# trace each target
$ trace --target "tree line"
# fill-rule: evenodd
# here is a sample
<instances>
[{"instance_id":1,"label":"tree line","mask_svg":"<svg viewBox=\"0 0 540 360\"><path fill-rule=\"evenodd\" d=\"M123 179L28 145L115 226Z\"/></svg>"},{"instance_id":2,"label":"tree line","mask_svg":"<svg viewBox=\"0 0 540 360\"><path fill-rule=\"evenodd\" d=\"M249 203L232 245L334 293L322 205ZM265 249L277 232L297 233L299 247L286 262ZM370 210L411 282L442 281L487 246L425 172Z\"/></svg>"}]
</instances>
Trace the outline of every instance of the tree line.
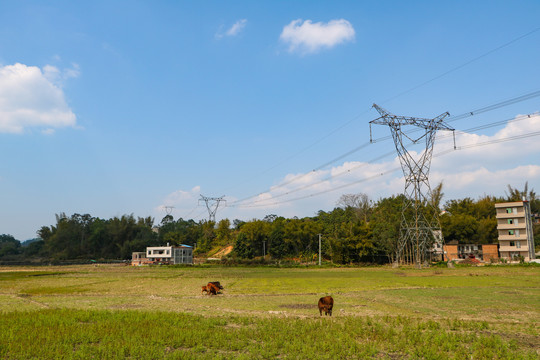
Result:
<instances>
[{"instance_id":1,"label":"tree line","mask_svg":"<svg viewBox=\"0 0 540 360\"><path fill-rule=\"evenodd\" d=\"M0 260L5 262L38 259L46 261L130 259L133 251L144 251L147 246L180 245L195 246L195 255L211 257L216 252L228 246L234 247L230 257L240 259L251 259L264 256L273 259L291 259L307 262L317 260L320 235L323 258L340 264L355 263L386 263L394 260L399 232L403 194L373 201L365 194L344 194L338 200L335 208L330 211L320 211L313 217L289 218L273 215L247 221L223 219L218 222L186 220L181 218L176 220L170 215L165 216L156 227L152 217L136 218L132 215L103 219L86 214L56 214L56 225L42 226L37 232L37 238L27 244L22 244L10 235L0 235ZM523 192L509 186L505 197L483 196L476 200L469 198L448 201L443 205L439 204L443 196L442 183L433 189L431 196L432 205L440 212L441 227L445 242L454 241L464 244L481 244L498 243L495 203L528 199L533 213L540 213L540 201L533 190L529 191L526 184ZM540 225L535 224L535 245L540 246Z\"/></svg>"}]
</instances>

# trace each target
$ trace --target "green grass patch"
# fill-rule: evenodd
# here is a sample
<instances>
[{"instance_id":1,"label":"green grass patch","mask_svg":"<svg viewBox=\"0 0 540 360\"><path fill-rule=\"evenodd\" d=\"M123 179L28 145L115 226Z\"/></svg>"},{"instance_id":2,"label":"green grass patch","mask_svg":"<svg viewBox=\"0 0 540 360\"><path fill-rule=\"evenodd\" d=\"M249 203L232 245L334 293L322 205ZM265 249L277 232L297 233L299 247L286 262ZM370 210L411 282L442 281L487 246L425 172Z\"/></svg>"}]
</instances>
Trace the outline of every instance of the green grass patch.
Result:
<instances>
[{"instance_id":1,"label":"green grass patch","mask_svg":"<svg viewBox=\"0 0 540 360\"><path fill-rule=\"evenodd\" d=\"M219 318L177 313L125 311L44 310L37 312L21 312L4 314L0 326L0 357L4 359L80 359L84 358L131 359L199 359L222 358L250 359L257 358L329 359L362 358L484 359L537 359L538 354L503 334L494 333L487 322L452 320L435 321L399 316L323 318L259 318L241 317Z\"/></svg>"},{"instance_id":2,"label":"green grass patch","mask_svg":"<svg viewBox=\"0 0 540 360\"><path fill-rule=\"evenodd\" d=\"M355 268L296 268L199 266L187 267L139 267L90 265L41 268L14 267L0 269L0 359L75 359L84 358L179 359L232 358L236 359L271 358L307 359L366 358L399 359L540 359L540 267L505 266L421 269L381 267ZM319 297L329 294L335 298L333 317L320 317L316 305ZM225 287L223 294L216 296L201 295L201 286L210 281L220 281Z\"/></svg>"}]
</instances>

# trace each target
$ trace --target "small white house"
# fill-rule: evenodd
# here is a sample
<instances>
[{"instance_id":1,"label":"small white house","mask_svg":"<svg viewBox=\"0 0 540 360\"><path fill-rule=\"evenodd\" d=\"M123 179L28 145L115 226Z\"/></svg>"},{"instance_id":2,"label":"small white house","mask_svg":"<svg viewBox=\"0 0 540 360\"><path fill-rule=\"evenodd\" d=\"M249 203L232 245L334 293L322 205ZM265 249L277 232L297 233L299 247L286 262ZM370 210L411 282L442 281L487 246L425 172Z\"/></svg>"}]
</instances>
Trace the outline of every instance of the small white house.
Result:
<instances>
[{"instance_id":1,"label":"small white house","mask_svg":"<svg viewBox=\"0 0 540 360\"><path fill-rule=\"evenodd\" d=\"M193 264L193 248L187 245L173 246L169 246L167 243L167 246L157 247L146 247L146 257L151 263L158 264Z\"/></svg>"}]
</instances>

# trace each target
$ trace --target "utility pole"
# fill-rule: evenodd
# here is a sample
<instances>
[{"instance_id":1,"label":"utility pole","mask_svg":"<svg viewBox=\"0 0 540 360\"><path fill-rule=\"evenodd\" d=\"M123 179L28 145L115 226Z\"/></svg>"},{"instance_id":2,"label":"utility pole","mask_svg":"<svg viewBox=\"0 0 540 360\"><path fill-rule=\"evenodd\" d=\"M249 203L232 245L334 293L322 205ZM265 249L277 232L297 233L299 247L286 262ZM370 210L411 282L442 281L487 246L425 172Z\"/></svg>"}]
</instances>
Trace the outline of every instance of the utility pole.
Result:
<instances>
[{"instance_id":1,"label":"utility pole","mask_svg":"<svg viewBox=\"0 0 540 360\"><path fill-rule=\"evenodd\" d=\"M319 266L321 266L321 234L318 234L319 238Z\"/></svg>"},{"instance_id":2,"label":"utility pole","mask_svg":"<svg viewBox=\"0 0 540 360\"><path fill-rule=\"evenodd\" d=\"M393 115L374 103L373 106L381 116L374 120L370 121L370 142L371 140L371 124L388 125L390 129L400 161L405 179L405 198L401 216L400 235L396 255L397 262L415 263L420 269L422 260L427 260L428 247L434 243L434 233L441 230L438 213L430 201L431 191L429 184L428 177L436 131L440 130L455 131L443 121L450 113L446 112L432 119L427 119ZM425 141L425 150L415 157L406 148L403 137L416 144L421 140ZM414 132L404 130L411 126L423 131L418 138L411 138L406 134Z\"/></svg>"}]
</instances>

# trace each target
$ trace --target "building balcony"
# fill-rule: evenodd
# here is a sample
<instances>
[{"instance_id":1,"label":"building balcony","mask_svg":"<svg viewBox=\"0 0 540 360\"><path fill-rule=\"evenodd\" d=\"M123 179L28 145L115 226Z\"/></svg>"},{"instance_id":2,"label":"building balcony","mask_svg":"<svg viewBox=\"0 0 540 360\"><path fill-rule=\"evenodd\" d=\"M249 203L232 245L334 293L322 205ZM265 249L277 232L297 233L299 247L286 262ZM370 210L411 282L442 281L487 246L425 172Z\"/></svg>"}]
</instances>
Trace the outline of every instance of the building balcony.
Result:
<instances>
[{"instance_id":1,"label":"building balcony","mask_svg":"<svg viewBox=\"0 0 540 360\"><path fill-rule=\"evenodd\" d=\"M523 245L519 248L518 248L515 246L500 246L499 248L499 252L528 252L528 246L523 246Z\"/></svg>"},{"instance_id":2,"label":"building balcony","mask_svg":"<svg viewBox=\"0 0 540 360\"><path fill-rule=\"evenodd\" d=\"M500 230L505 230L526 229L526 225L524 221L523 219L523 221L517 224L509 224L505 223L501 224L497 224L497 229Z\"/></svg>"},{"instance_id":3,"label":"building balcony","mask_svg":"<svg viewBox=\"0 0 540 360\"><path fill-rule=\"evenodd\" d=\"M525 234L520 234L520 236L512 235L503 235L499 234L498 239L500 241L527 241L527 235Z\"/></svg>"},{"instance_id":4,"label":"building balcony","mask_svg":"<svg viewBox=\"0 0 540 360\"><path fill-rule=\"evenodd\" d=\"M497 219L518 218L524 219L525 215L525 213L524 212L510 213L505 213L500 212L502 213L497 213L496 216Z\"/></svg>"}]
</instances>

